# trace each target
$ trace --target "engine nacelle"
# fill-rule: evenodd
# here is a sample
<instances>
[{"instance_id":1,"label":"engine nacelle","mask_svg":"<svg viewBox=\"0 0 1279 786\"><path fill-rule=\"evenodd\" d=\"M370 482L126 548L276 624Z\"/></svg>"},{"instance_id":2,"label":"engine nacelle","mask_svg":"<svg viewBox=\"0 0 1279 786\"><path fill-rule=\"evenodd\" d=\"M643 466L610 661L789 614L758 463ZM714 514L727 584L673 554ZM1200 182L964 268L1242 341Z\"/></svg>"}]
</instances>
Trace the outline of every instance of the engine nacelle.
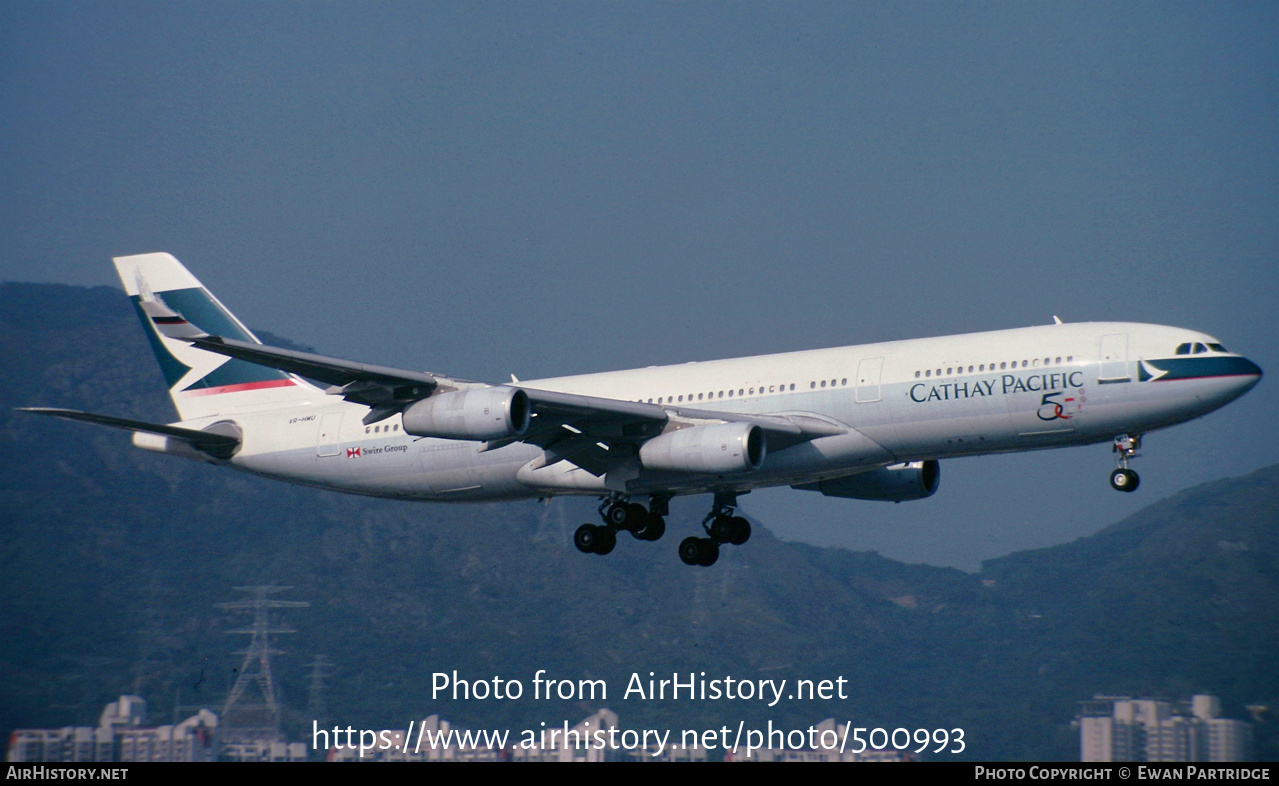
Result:
<instances>
[{"instance_id":1,"label":"engine nacelle","mask_svg":"<svg viewBox=\"0 0 1279 786\"><path fill-rule=\"evenodd\" d=\"M815 483L793 486L798 489L819 491L826 496L867 500L899 502L926 498L932 496L938 488L940 479L940 467L936 460L903 463L845 477Z\"/></svg>"},{"instance_id":2,"label":"engine nacelle","mask_svg":"<svg viewBox=\"0 0 1279 786\"><path fill-rule=\"evenodd\" d=\"M528 395L521 389L502 386L454 391L440 394L414 403L403 411L402 420L404 431L410 435L451 439L484 441L522 435L530 424L531 410Z\"/></svg>"},{"instance_id":3,"label":"engine nacelle","mask_svg":"<svg viewBox=\"0 0 1279 786\"><path fill-rule=\"evenodd\" d=\"M757 425L742 423L726 423L690 427L667 433L649 440L642 445L639 452L640 461L645 468L662 470L722 474L757 470L762 466L766 453L765 434Z\"/></svg>"}]
</instances>

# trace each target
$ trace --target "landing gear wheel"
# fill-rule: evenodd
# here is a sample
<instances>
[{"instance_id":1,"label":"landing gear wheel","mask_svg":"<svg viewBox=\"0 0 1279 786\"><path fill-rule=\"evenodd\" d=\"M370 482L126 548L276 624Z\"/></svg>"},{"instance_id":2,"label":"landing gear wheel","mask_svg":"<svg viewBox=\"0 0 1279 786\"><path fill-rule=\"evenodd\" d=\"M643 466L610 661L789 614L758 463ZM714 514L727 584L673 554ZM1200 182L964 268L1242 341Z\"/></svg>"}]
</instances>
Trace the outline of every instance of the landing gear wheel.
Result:
<instances>
[{"instance_id":1,"label":"landing gear wheel","mask_svg":"<svg viewBox=\"0 0 1279 786\"><path fill-rule=\"evenodd\" d=\"M708 538L703 538L691 536L681 542L679 549L680 558L685 564L709 567L717 561L719 554L718 543Z\"/></svg>"},{"instance_id":2,"label":"landing gear wheel","mask_svg":"<svg viewBox=\"0 0 1279 786\"><path fill-rule=\"evenodd\" d=\"M725 515L717 515L712 519L709 529L710 538L719 543L728 543L734 545L742 545L749 540L751 533L751 527L749 523L744 517Z\"/></svg>"},{"instance_id":3,"label":"landing gear wheel","mask_svg":"<svg viewBox=\"0 0 1279 786\"><path fill-rule=\"evenodd\" d=\"M704 539L694 536L690 536L682 541L679 547L679 555L681 560L688 565L696 565L700 564L701 554L701 541Z\"/></svg>"},{"instance_id":4,"label":"landing gear wheel","mask_svg":"<svg viewBox=\"0 0 1279 786\"><path fill-rule=\"evenodd\" d=\"M632 515L629 504L619 503L610 504L604 513L605 522L611 527L622 529L629 529L628 524Z\"/></svg>"},{"instance_id":5,"label":"landing gear wheel","mask_svg":"<svg viewBox=\"0 0 1279 786\"><path fill-rule=\"evenodd\" d=\"M1139 482L1139 477L1135 471L1120 468L1113 471L1110 477L1110 483L1113 488L1119 491L1128 492L1134 491L1138 488Z\"/></svg>"},{"instance_id":6,"label":"landing gear wheel","mask_svg":"<svg viewBox=\"0 0 1279 786\"><path fill-rule=\"evenodd\" d=\"M614 548L616 544L616 533L611 529L600 527L598 541L595 547L595 553L599 555L605 555L611 552Z\"/></svg>"},{"instance_id":7,"label":"landing gear wheel","mask_svg":"<svg viewBox=\"0 0 1279 786\"><path fill-rule=\"evenodd\" d=\"M626 523L623 528L634 534L638 533L648 525L649 521L649 512L644 506L637 503L631 503L626 506L627 510L627 518Z\"/></svg>"},{"instance_id":8,"label":"landing gear wheel","mask_svg":"<svg viewBox=\"0 0 1279 786\"><path fill-rule=\"evenodd\" d=\"M574 544L578 550L584 553L595 553L600 540L600 533L604 528L589 524L583 524L576 531L574 537Z\"/></svg>"},{"instance_id":9,"label":"landing gear wheel","mask_svg":"<svg viewBox=\"0 0 1279 786\"><path fill-rule=\"evenodd\" d=\"M632 531L633 536L638 539L646 541L655 541L660 539L664 534L666 527L663 517L653 514L648 514L645 525L641 528Z\"/></svg>"},{"instance_id":10,"label":"landing gear wheel","mask_svg":"<svg viewBox=\"0 0 1279 786\"><path fill-rule=\"evenodd\" d=\"M731 542L733 529L732 518L727 515L717 515L712 520L709 529L709 534L712 539L718 542Z\"/></svg>"}]
</instances>

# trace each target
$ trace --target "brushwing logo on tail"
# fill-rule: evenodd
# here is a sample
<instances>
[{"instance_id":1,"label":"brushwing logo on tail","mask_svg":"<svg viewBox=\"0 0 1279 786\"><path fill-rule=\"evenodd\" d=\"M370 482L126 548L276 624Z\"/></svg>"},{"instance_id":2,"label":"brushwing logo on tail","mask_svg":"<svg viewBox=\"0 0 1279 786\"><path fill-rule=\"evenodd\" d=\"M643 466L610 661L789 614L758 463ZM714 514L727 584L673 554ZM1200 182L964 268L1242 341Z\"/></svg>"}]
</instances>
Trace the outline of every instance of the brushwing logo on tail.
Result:
<instances>
[{"instance_id":1,"label":"brushwing logo on tail","mask_svg":"<svg viewBox=\"0 0 1279 786\"><path fill-rule=\"evenodd\" d=\"M130 298L144 324L171 390L176 393L203 395L295 385L294 379L282 371L200 350L179 339L181 335L213 334L250 342L257 342L202 287L153 293L139 276L139 294Z\"/></svg>"}]
</instances>

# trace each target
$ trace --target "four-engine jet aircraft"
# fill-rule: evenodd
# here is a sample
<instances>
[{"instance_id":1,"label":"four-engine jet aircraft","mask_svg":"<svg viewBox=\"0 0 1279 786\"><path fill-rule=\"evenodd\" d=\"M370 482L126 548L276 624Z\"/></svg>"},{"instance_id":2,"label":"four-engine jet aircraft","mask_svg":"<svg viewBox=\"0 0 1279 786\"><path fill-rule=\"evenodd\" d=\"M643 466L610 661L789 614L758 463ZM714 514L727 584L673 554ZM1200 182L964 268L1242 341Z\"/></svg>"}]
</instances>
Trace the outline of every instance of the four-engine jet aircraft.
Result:
<instances>
[{"instance_id":1,"label":"four-engine jet aircraft","mask_svg":"<svg viewBox=\"0 0 1279 786\"><path fill-rule=\"evenodd\" d=\"M1115 490L1135 491L1139 476L1128 467L1146 432L1197 418L1241 396L1260 380L1262 369L1205 334L1174 327L1128 323L1063 324L798 352L492 385L264 346L172 256L157 252L113 260L164 372L180 422L162 425L61 409L33 408L28 411L129 429L140 448L221 464L268 477L359 494L430 501L475 501L579 495L600 497L603 525L583 524L574 536L581 552L607 554L622 530L643 541L663 536L669 500L676 495L714 494L701 536L686 537L678 549L684 563L710 566L724 543L740 545L750 537L750 524L734 514L737 497L755 488L784 485L850 499L905 501L931 496L939 486L939 459L1113 441L1118 466L1110 476Z\"/></svg>"}]
</instances>

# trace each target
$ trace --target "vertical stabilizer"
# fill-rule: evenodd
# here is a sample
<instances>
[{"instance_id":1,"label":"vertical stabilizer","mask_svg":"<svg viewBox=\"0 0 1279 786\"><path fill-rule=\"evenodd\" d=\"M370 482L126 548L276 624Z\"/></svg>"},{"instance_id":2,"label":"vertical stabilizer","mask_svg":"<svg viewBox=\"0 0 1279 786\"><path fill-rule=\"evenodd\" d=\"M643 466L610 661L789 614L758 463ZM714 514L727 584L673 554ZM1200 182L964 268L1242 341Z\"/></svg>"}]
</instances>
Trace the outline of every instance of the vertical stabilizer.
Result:
<instances>
[{"instance_id":1,"label":"vertical stabilizer","mask_svg":"<svg viewBox=\"0 0 1279 786\"><path fill-rule=\"evenodd\" d=\"M296 376L278 370L198 349L180 338L165 336L157 328L150 311L174 312L204 333L261 344L259 340L232 314L172 255L165 253L148 254L114 258L114 264L159 362L179 417L185 421L237 411L295 403L319 402L325 396L321 391Z\"/></svg>"}]
</instances>

